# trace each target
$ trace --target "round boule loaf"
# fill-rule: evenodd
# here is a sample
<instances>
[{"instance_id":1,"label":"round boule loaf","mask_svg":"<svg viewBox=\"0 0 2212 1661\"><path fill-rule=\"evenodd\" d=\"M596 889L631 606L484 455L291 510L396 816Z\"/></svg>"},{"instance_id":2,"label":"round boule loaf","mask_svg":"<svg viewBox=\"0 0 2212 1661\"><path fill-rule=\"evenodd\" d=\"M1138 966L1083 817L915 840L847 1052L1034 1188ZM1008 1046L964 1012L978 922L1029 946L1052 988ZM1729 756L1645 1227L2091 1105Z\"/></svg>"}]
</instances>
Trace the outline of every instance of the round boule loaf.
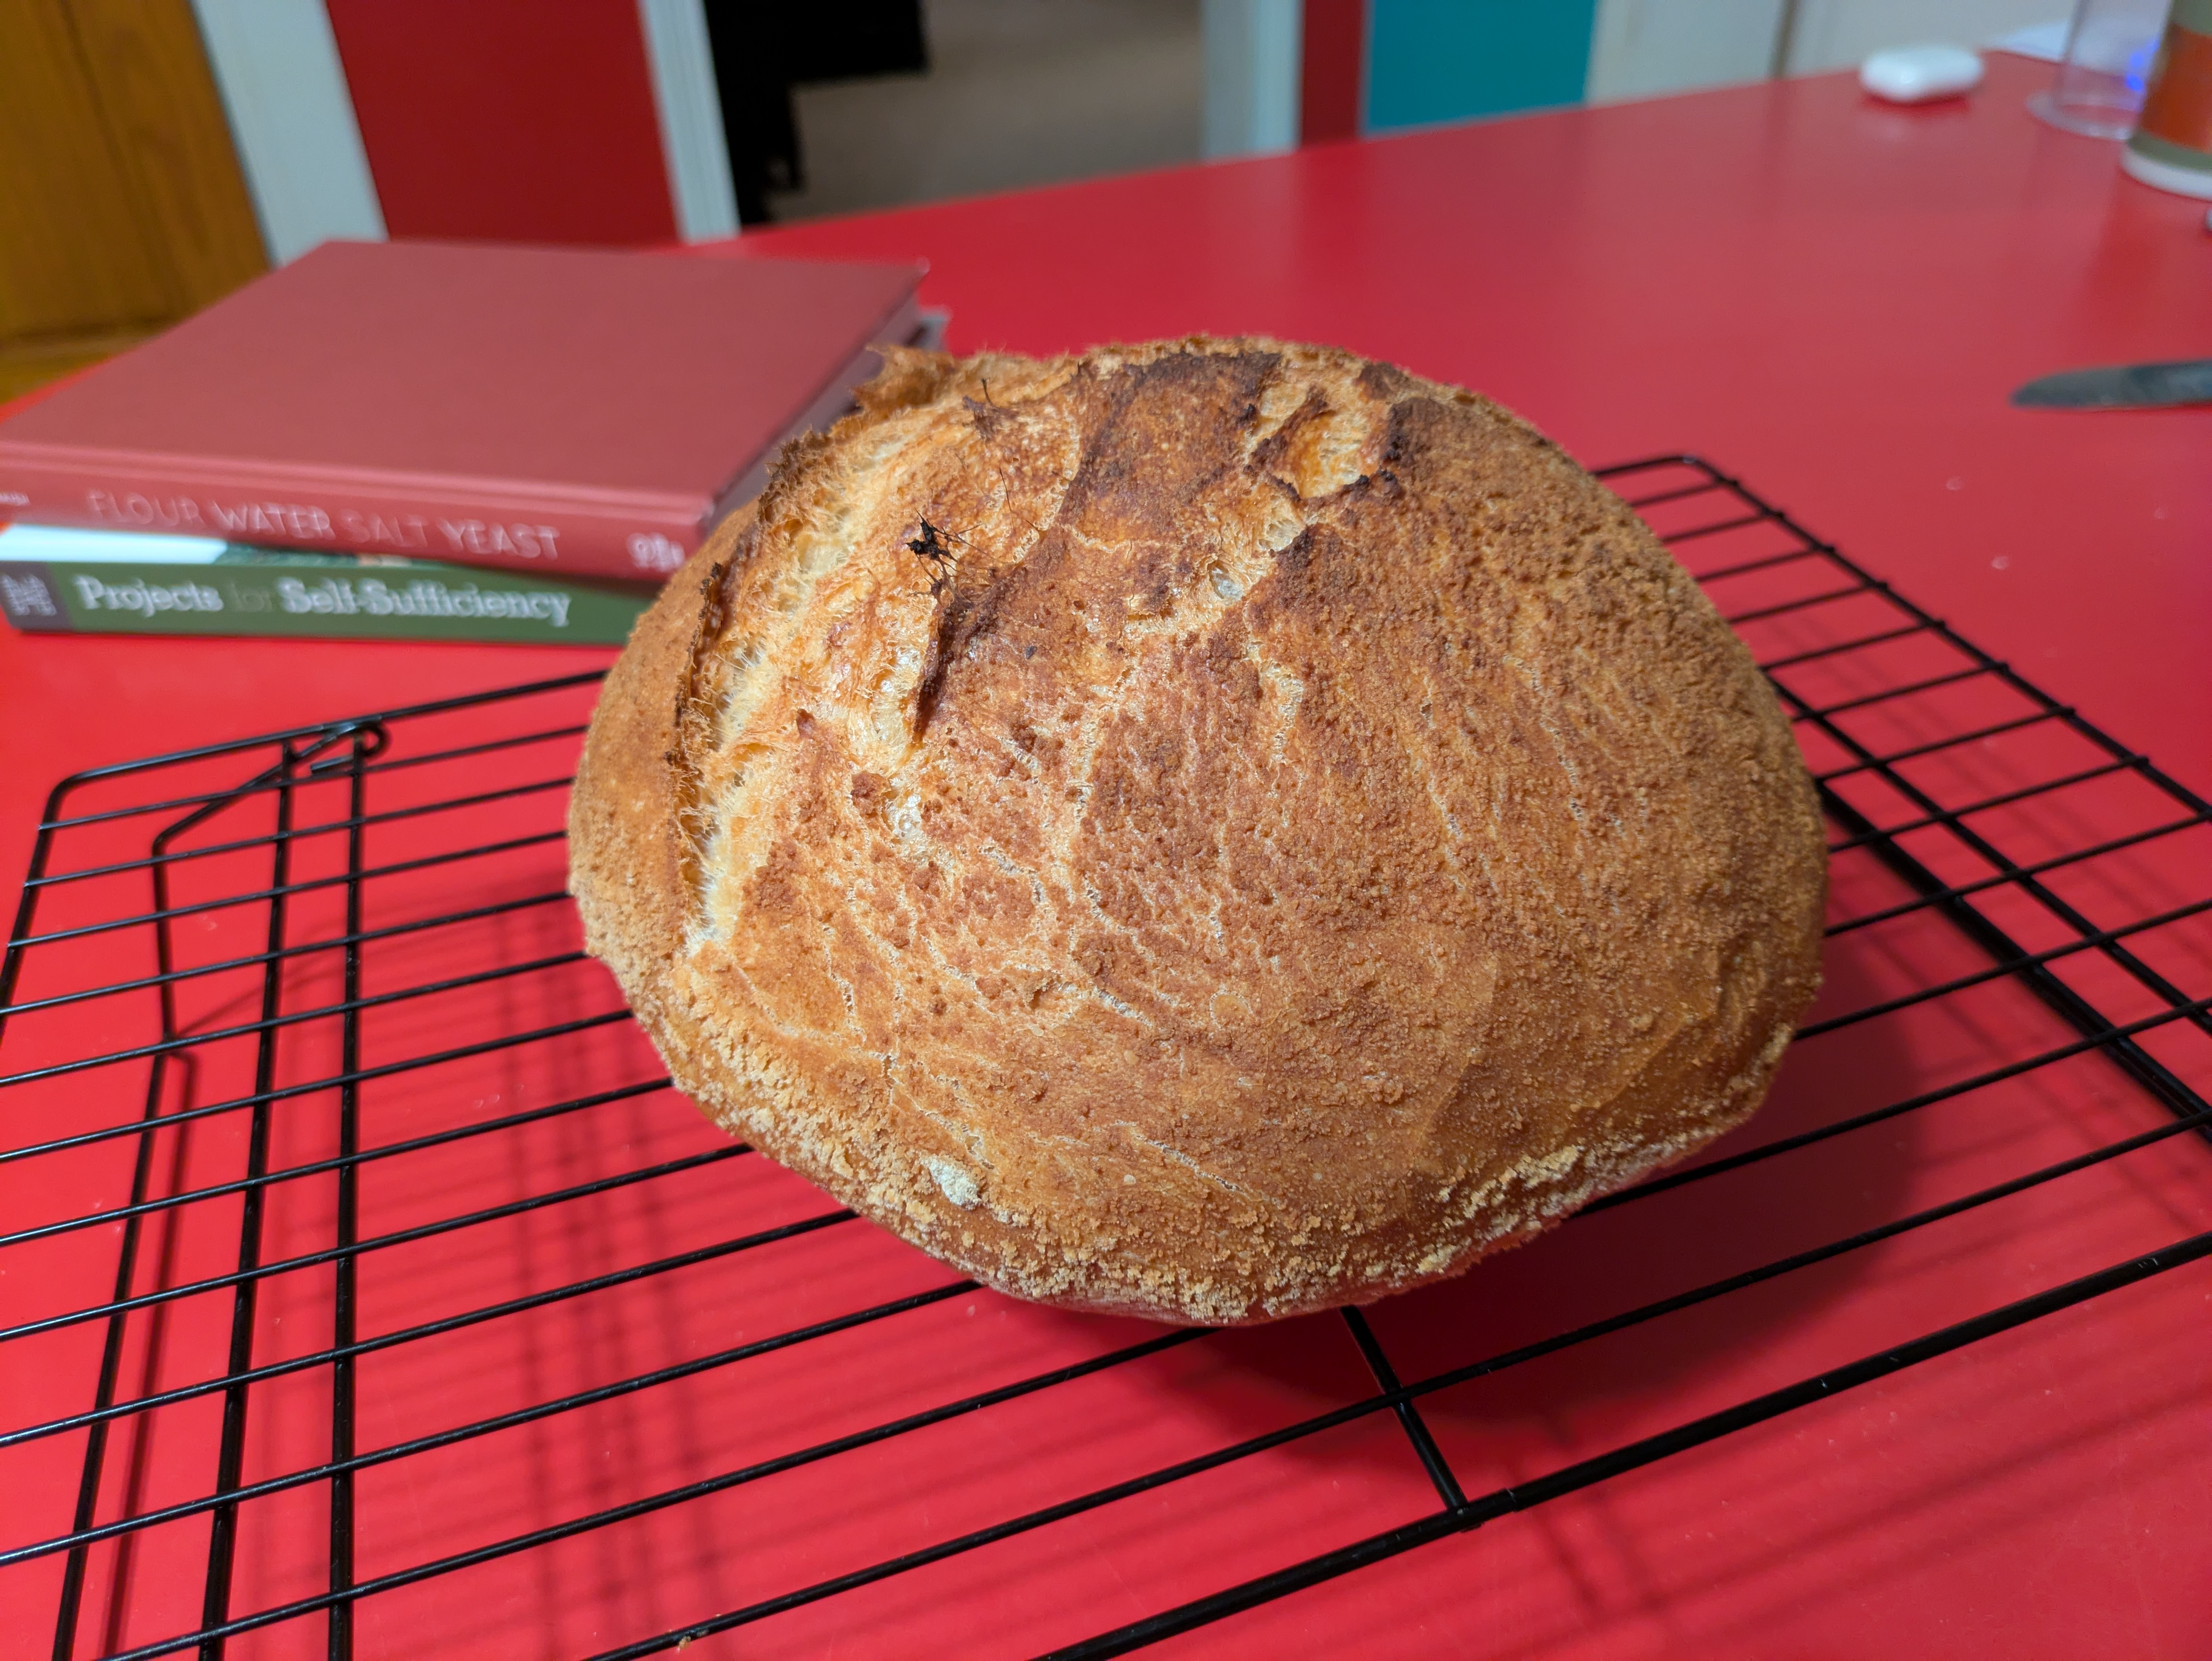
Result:
<instances>
[{"instance_id":1,"label":"round boule loaf","mask_svg":"<svg viewBox=\"0 0 2212 1661\"><path fill-rule=\"evenodd\" d=\"M1826 859L1814 793L1771 688L1697 586L1625 505L1528 425L1483 399L1336 350L1265 340L1189 338L1038 360L896 352L848 420L786 447L756 506L722 528L641 622L601 695L571 805L572 884L591 950L610 964L678 1081L715 1122L924 1250L1016 1296L1185 1323L1248 1323L1371 1299L1451 1275L1738 1124L1756 1108L1816 980Z\"/></svg>"}]
</instances>

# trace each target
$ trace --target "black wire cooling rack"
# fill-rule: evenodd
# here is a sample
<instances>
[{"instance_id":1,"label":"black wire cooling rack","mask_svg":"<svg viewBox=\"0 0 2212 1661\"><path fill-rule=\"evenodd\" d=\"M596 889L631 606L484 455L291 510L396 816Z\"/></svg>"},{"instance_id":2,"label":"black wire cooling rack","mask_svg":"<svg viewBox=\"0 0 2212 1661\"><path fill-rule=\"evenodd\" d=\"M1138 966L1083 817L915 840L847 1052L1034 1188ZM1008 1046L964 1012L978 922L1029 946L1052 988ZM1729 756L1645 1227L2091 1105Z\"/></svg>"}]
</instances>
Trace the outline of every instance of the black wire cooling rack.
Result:
<instances>
[{"instance_id":1,"label":"black wire cooling rack","mask_svg":"<svg viewBox=\"0 0 2212 1661\"><path fill-rule=\"evenodd\" d=\"M0 977L0 1360L11 1417L0 1429L0 1573L57 1656L299 1652L661 1653L739 1626L799 1653L834 1619L858 1653L920 1653L912 1633L956 1623L951 1649L1121 1654L1616 1476L2212 1255L2212 1232L2162 1239L2050 1281L1975 1281L1950 1305L1877 1275L1844 1293L1888 1342L1717 1402L1690 1381L1661 1385L1633 1433L1498 1475L1438 1418L1452 1393L1817 1275L2132 1159L2164 1161L2146 1180L2212 1185L2208 1073L2207 803L1703 461L1669 457L1610 471L1759 654L1814 766L1835 839L1829 983L1768 1113L1701 1161L1601 1202L1554 1240L1735 1179L1815 1196L1910 1154L1875 1131L2033 1087L2073 1140L2038 1139L2016 1108L1966 1190L1810 1212L1812 1238L1733 1263L1668 1258L1626 1307L1559 1302L1516 1330L1359 1311L1235 1335L1029 1311L978 1291L709 1130L671 1089L601 970L581 956L563 888L561 812L597 676L577 676L84 772L52 790ZM1301 1502L1291 1455L1350 1445L1413 1473L1386 1503ZM1026 1585L1054 1611L999 1630L964 1612ZM2050 1223L2014 1220L1990 1237L2048 1265ZM1547 1241L1461 1281L1498 1299ZM1135 1506L1173 1561L1099 1532Z\"/></svg>"}]
</instances>

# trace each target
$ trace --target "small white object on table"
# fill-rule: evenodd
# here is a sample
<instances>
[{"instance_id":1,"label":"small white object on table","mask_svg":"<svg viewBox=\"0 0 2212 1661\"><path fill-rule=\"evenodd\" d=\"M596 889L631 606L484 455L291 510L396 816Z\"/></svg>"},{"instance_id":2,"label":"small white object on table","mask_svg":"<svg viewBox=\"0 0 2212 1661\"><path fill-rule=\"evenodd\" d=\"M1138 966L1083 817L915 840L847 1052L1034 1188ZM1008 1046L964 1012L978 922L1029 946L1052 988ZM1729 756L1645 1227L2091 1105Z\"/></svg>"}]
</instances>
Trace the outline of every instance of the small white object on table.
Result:
<instances>
[{"instance_id":1,"label":"small white object on table","mask_svg":"<svg viewBox=\"0 0 2212 1661\"><path fill-rule=\"evenodd\" d=\"M1961 95L1980 84L1984 72L1982 59L1973 52L1952 45L1929 44L1881 51L1866 58L1860 70L1860 82L1867 92L1892 103L1917 103Z\"/></svg>"}]
</instances>

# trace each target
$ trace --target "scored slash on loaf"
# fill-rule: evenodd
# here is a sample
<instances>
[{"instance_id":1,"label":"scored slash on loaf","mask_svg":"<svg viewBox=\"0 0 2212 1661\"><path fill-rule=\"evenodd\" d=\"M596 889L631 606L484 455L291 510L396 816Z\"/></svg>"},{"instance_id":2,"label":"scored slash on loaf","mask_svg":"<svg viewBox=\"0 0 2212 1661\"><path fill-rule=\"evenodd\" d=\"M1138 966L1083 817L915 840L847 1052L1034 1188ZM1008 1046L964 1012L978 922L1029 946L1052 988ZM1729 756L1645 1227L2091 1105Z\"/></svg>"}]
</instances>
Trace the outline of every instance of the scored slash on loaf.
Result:
<instances>
[{"instance_id":1,"label":"scored slash on loaf","mask_svg":"<svg viewBox=\"0 0 2212 1661\"><path fill-rule=\"evenodd\" d=\"M918 1246L1017 1296L1186 1323L1244 1323L1369 1299L1450 1275L1730 1129L1755 1110L1816 980L1826 861L1814 794L1771 691L1712 606L1631 511L1535 430L1488 401L1335 350L1197 338L1043 360L895 352L853 417L786 448L761 499L695 557L638 627L596 711L571 806L572 881L591 949L610 964L679 1083L714 1120Z\"/></svg>"}]
</instances>

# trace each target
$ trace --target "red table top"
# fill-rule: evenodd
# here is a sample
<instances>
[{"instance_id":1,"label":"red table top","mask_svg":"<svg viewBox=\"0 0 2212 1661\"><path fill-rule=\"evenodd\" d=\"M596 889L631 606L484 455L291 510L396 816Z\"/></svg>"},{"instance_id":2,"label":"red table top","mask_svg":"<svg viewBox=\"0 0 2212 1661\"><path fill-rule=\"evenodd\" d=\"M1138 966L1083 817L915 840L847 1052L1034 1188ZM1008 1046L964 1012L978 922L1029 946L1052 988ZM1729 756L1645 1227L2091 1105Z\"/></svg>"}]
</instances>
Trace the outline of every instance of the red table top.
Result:
<instances>
[{"instance_id":1,"label":"red table top","mask_svg":"<svg viewBox=\"0 0 2212 1661\"><path fill-rule=\"evenodd\" d=\"M926 301L951 308L953 347L1041 350L1198 331L1325 339L1492 393L1595 465L1679 449L1701 452L2199 791L2211 790L2212 411L2066 416L2009 409L2011 387L2056 368L2212 353L2212 246L2200 208L2124 179L2112 147L2044 129L2021 106L2045 70L1999 57L1973 100L1914 112L1877 106L1836 76L1537 117L756 234L713 253L927 259ZM1828 1656L1990 1651L2029 1655L2212 1653L2211 1277L2191 1269L1729 1441L1180 1640L1171 1652ZM563 672L606 655L559 648L35 637L0 630L0 882L23 872L40 799L64 772L177 747ZM2118 1356L2100 1328L2128 1299L2164 1300ZM2203 1226L2204 1203L2160 1191L2173 1235ZM1460 1420L1455 1457L1480 1458L1480 1420ZM2069 1274L2158 1241L2129 1238Z\"/></svg>"}]
</instances>

